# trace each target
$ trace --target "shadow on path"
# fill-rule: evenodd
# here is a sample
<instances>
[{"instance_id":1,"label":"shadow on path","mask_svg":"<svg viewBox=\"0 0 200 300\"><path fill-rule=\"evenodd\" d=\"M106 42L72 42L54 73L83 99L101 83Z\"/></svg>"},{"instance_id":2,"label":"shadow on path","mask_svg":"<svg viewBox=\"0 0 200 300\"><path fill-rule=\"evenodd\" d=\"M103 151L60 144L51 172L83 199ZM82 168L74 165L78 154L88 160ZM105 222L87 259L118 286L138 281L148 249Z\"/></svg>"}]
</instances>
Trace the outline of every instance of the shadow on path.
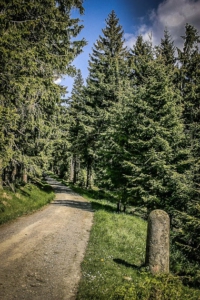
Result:
<instances>
[{"instance_id":1,"label":"shadow on path","mask_svg":"<svg viewBox=\"0 0 200 300\"><path fill-rule=\"evenodd\" d=\"M78 194L72 191L72 190L61 183L56 181L57 180L48 177L47 179L48 185L49 183L57 194L65 194L65 199L69 194L69 198L73 197L75 198L74 200L70 199L67 199L62 200L62 196L61 195L61 199L57 199L52 202L51 205L62 206L70 207L88 211L93 212L93 210L91 204L88 202L77 199L76 198L81 197L81 198L85 200L84 198L83 198Z\"/></svg>"},{"instance_id":2,"label":"shadow on path","mask_svg":"<svg viewBox=\"0 0 200 300\"><path fill-rule=\"evenodd\" d=\"M85 202L70 200L55 200L55 201L51 203L51 205L55 205L62 206L70 207L84 210L88 211L93 212L93 210L90 203L89 202Z\"/></svg>"}]
</instances>

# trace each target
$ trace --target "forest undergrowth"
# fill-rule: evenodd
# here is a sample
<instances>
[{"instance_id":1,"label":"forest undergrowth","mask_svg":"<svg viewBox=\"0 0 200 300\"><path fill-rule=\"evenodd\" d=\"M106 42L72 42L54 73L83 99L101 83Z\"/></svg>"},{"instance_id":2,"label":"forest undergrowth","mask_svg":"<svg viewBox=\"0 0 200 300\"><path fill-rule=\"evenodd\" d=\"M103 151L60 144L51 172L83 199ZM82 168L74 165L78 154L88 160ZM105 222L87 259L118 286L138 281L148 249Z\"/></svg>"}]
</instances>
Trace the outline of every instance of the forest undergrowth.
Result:
<instances>
[{"instance_id":1,"label":"forest undergrowth","mask_svg":"<svg viewBox=\"0 0 200 300\"><path fill-rule=\"evenodd\" d=\"M8 187L0 190L0 225L8 221L15 219L20 216L31 212L36 210L49 203L54 199L55 194L50 186L44 182L39 182L35 184L30 183L18 186L16 186L15 190L12 190Z\"/></svg>"}]
</instances>

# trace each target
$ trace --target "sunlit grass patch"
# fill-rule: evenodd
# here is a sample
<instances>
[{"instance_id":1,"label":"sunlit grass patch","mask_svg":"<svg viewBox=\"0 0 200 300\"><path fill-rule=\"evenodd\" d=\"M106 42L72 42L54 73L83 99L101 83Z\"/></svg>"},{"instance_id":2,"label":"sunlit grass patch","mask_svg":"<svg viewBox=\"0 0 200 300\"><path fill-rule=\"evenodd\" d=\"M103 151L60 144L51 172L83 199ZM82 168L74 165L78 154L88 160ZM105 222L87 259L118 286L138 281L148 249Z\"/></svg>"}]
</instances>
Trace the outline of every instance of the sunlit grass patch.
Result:
<instances>
[{"instance_id":1,"label":"sunlit grass patch","mask_svg":"<svg viewBox=\"0 0 200 300\"><path fill-rule=\"evenodd\" d=\"M113 289L127 281L132 281L138 277L138 271L144 262L146 234L146 229L147 223L143 220L130 215L120 214L108 209L108 202L105 201L106 208L103 207L102 203L95 212L94 223L90 236L90 240L85 258L82 264L83 274L78 295L78 299L110 299L108 298L112 293ZM96 199L93 206L96 206L98 201ZM110 206L112 209L112 204Z\"/></svg>"},{"instance_id":2,"label":"sunlit grass patch","mask_svg":"<svg viewBox=\"0 0 200 300\"><path fill-rule=\"evenodd\" d=\"M0 224L4 223L8 221L16 218L22 215L38 209L53 200L55 195L52 188L47 184L43 183L35 185L29 183L23 186L19 186L14 193L8 189L4 189L0 190Z\"/></svg>"}]
</instances>

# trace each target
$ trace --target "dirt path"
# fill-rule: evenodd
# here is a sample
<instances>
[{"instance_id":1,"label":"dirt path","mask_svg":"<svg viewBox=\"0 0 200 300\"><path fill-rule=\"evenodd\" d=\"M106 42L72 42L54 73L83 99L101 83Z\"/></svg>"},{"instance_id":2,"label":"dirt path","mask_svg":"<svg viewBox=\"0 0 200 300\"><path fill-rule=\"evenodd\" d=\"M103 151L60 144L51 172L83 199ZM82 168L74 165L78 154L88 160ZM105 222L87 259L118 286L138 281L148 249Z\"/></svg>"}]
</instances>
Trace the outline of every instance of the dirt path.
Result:
<instances>
[{"instance_id":1,"label":"dirt path","mask_svg":"<svg viewBox=\"0 0 200 300\"><path fill-rule=\"evenodd\" d=\"M76 292L79 280L81 275L80 270L80 264L83 259L89 236L92 223L93 213L90 204L80 196L54 180L48 179L50 184L55 188L56 194L56 200L49 205L31 215L20 218L14 222L0 227L0 300L22 299L33 300L70 300L75 299Z\"/></svg>"}]
</instances>

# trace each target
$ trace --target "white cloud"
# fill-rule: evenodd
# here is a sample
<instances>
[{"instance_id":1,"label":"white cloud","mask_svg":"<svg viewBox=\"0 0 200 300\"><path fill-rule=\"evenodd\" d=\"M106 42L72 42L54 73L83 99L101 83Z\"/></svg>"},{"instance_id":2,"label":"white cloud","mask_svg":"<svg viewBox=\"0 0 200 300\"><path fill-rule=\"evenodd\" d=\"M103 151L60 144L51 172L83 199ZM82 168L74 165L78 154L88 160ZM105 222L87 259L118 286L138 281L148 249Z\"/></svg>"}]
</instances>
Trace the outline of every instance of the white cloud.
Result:
<instances>
[{"instance_id":1,"label":"white cloud","mask_svg":"<svg viewBox=\"0 0 200 300\"><path fill-rule=\"evenodd\" d=\"M54 83L59 84L61 83L62 79L63 78L59 78L55 80Z\"/></svg>"},{"instance_id":2,"label":"white cloud","mask_svg":"<svg viewBox=\"0 0 200 300\"><path fill-rule=\"evenodd\" d=\"M159 44L160 40L163 36L164 29L167 28L169 31L173 40L174 40L176 46L181 47L183 43L181 36L184 35L185 29L185 24L188 23L194 26L200 32L200 0L165 0L158 6L157 10L152 10L149 14L149 20L152 25L147 27L146 23L139 26L134 34L125 34L126 46L132 47L137 38L138 35L142 35L145 40L149 40L149 36L153 35L152 36L152 44Z\"/></svg>"},{"instance_id":3,"label":"white cloud","mask_svg":"<svg viewBox=\"0 0 200 300\"><path fill-rule=\"evenodd\" d=\"M133 48L131 47L135 44L137 37L137 35L125 33L124 36L125 42L125 46L129 47L127 48Z\"/></svg>"}]
</instances>

